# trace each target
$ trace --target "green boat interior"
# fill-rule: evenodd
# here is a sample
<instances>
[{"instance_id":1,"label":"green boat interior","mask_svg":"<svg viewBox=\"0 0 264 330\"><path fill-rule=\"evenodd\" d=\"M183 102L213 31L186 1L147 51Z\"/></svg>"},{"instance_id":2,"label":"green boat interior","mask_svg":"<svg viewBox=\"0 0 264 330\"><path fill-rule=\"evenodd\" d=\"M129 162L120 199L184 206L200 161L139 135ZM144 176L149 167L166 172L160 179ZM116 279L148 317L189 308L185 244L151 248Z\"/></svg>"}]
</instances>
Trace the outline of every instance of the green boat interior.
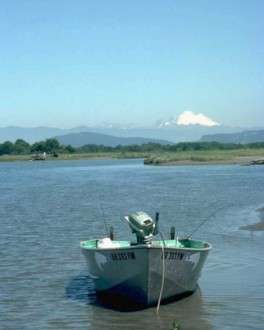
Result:
<instances>
[{"instance_id":1,"label":"green boat interior","mask_svg":"<svg viewBox=\"0 0 264 330\"><path fill-rule=\"evenodd\" d=\"M155 221L147 214L141 211L129 215L124 218L128 224L130 228L132 233L136 235L136 242L114 240L113 238L114 236L110 232L110 237L106 237L101 239L97 239L89 240L81 242L81 247L85 249L120 249L125 248L138 247L144 245L150 247L156 248L160 248L164 246L166 248L189 249L194 249L199 250L211 248L209 244L203 241L196 240L190 239L183 239L175 238L175 227L171 227L170 239L164 240L156 240L153 238L159 234L158 226L159 218L159 213L156 213Z\"/></svg>"},{"instance_id":2,"label":"green boat interior","mask_svg":"<svg viewBox=\"0 0 264 330\"><path fill-rule=\"evenodd\" d=\"M205 249L211 246L206 242L197 240L189 239L179 239L177 240L153 240L150 245L154 247L161 247L163 246L169 248L177 248L182 249L180 248L193 249ZM98 239L91 239L93 240L82 241L80 244L82 248L87 249L112 249L125 248L134 247L139 245L137 242L123 241L112 240L108 239L105 241Z\"/></svg>"}]
</instances>

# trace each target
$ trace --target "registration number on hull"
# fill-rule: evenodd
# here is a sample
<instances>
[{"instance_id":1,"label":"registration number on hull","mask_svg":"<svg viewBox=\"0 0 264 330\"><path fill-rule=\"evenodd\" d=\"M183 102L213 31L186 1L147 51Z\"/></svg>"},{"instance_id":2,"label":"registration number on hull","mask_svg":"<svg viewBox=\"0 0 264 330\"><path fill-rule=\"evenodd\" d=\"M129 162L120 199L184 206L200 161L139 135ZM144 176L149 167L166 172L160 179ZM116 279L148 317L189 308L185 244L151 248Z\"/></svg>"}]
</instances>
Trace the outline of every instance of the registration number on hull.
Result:
<instances>
[{"instance_id":1,"label":"registration number on hull","mask_svg":"<svg viewBox=\"0 0 264 330\"><path fill-rule=\"evenodd\" d=\"M127 260L136 259L135 254L134 252L122 252L118 253L112 253L111 256L112 260L117 261L123 260Z\"/></svg>"},{"instance_id":2,"label":"registration number on hull","mask_svg":"<svg viewBox=\"0 0 264 330\"><path fill-rule=\"evenodd\" d=\"M171 251L173 252L165 252L164 255L164 259L167 260L184 260L188 259L188 255L185 254L181 252L175 252ZM162 256L161 257L162 259Z\"/></svg>"}]
</instances>

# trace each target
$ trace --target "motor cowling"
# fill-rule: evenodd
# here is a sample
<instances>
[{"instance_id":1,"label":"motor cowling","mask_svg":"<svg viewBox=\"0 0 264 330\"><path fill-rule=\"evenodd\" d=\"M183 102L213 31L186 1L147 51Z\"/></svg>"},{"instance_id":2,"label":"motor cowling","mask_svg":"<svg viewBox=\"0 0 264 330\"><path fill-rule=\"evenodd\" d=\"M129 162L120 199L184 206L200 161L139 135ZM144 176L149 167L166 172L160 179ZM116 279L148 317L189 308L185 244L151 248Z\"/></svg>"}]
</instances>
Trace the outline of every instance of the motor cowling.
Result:
<instances>
[{"instance_id":1,"label":"motor cowling","mask_svg":"<svg viewBox=\"0 0 264 330\"><path fill-rule=\"evenodd\" d=\"M128 223L132 231L132 233L136 234L138 244L150 244L153 238L153 235L155 231L155 224L153 220L147 213L141 211L129 215L125 217L125 219Z\"/></svg>"}]
</instances>

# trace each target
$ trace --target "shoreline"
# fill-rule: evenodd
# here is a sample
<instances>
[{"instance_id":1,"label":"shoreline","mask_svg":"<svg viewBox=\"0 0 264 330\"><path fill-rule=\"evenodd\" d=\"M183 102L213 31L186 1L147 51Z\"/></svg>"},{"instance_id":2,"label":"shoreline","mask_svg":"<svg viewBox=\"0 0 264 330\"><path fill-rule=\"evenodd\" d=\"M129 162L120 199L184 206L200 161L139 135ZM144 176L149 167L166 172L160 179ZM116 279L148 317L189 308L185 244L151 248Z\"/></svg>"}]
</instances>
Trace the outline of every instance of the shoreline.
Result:
<instances>
[{"instance_id":1,"label":"shoreline","mask_svg":"<svg viewBox=\"0 0 264 330\"><path fill-rule=\"evenodd\" d=\"M132 154L60 154L57 158L50 155L47 156L46 160L33 160L31 155L8 155L0 156L0 163L12 162L23 161L32 161L36 162L45 161L73 160L98 160L139 159L144 159L144 165L157 166L176 166L209 165L264 165L264 156L257 155L255 156L243 156L227 159L202 159L198 160L192 159L164 159L161 157L155 157L151 158L150 156L136 154L130 153Z\"/></svg>"},{"instance_id":2,"label":"shoreline","mask_svg":"<svg viewBox=\"0 0 264 330\"><path fill-rule=\"evenodd\" d=\"M0 156L0 162L31 161L40 161L79 160L97 160L130 159L144 159L144 165L160 166L201 165L264 165L264 148L248 148L246 149L218 150L219 149L187 151L186 150L173 152L163 151L108 151L98 151L67 153L62 152L60 153L46 154L44 158L34 159L34 154L8 154Z\"/></svg>"},{"instance_id":3,"label":"shoreline","mask_svg":"<svg viewBox=\"0 0 264 330\"><path fill-rule=\"evenodd\" d=\"M255 149L253 150L219 150L201 151L187 152L169 153L155 154L149 155L144 158L144 165L167 166L194 165L264 165L264 149Z\"/></svg>"},{"instance_id":4,"label":"shoreline","mask_svg":"<svg viewBox=\"0 0 264 330\"><path fill-rule=\"evenodd\" d=\"M183 166L190 165L188 166L197 165L242 165L240 166L264 165L264 157L260 158L255 157L251 156L253 157L240 157L235 159L217 160L199 160L201 161L193 160L174 160L170 161L156 160L157 162L156 164L155 159L153 163L152 162L148 163L148 160L143 162L145 165L160 166ZM256 162L260 162L257 165Z\"/></svg>"},{"instance_id":5,"label":"shoreline","mask_svg":"<svg viewBox=\"0 0 264 330\"><path fill-rule=\"evenodd\" d=\"M50 161L71 160L94 160L107 159L114 159L117 157L113 157L109 155L105 155L79 154L61 154L57 157L51 156L52 155L47 155L46 159L42 160L43 159L37 160L33 159L31 155L8 155L0 156L0 163L13 162L22 161L26 161L41 162Z\"/></svg>"},{"instance_id":6,"label":"shoreline","mask_svg":"<svg viewBox=\"0 0 264 330\"><path fill-rule=\"evenodd\" d=\"M257 209L254 211L258 213L258 222L253 223L244 225L239 228L240 230L244 230L252 232L259 231L264 231L264 207L261 207Z\"/></svg>"}]
</instances>

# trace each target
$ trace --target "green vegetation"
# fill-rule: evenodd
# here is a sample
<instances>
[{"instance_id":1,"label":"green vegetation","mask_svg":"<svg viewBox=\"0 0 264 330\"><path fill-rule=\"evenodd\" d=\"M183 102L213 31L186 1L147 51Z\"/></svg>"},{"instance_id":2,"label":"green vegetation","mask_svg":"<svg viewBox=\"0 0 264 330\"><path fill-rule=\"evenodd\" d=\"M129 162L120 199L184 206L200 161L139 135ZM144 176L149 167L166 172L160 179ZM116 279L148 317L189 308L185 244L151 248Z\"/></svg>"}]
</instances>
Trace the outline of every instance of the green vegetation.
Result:
<instances>
[{"instance_id":1,"label":"green vegetation","mask_svg":"<svg viewBox=\"0 0 264 330\"><path fill-rule=\"evenodd\" d=\"M9 141L3 142L5 143L0 144L0 156L5 155L28 155L36 153L41 153L45 152L49 154L60 153L73 153L77 150L70 146L66 146L60 145L57 139L51 138L44 141L37 142L31 145L25 141L21 139L18 139L13 143Z\"/></svg>"},{"instance_id":2,"label":"green vegetation","mask_svg":"<svg viewBox=\"0 0 264 330\"><path fill-rule=\"evenodd\" d=\"M101 145L87 145L77 148L62 145L55 139L51 138L44 141L37 142L31 145L22 139L18 139L13 143L9 141L0 144L0 160L4 161L21 160L31 159L34 154L46 152L49 160L55 157L58 159L74 159L109 158L144 158L145 164L152 164L203 163L225 163L241 162L241 159L249 161L253 158L264 156L264 142L247 144L226 144L214 142L187 142L174 144L164 145L154 143L150 143L141 145L134 145L110 147Z\"/></svg>"},{"instance_id":3,"label":"green vegetation","mask_svg":"<svg viewBox=\"0 0 264 330\"><path fill-rule=\"evenodd\" d=\"M201 150L193 151L171 152L163 152L165 153L151 155L145 158L144 163L147 164L159 165L164 164L179 164L186 163L184 164L192 163L193 164L198 163L202 164L211 163L248 163L254 160L254 159L264 157L264 148L246 148L242 149L220 150Z\"/></svg>"}]
</instances>

